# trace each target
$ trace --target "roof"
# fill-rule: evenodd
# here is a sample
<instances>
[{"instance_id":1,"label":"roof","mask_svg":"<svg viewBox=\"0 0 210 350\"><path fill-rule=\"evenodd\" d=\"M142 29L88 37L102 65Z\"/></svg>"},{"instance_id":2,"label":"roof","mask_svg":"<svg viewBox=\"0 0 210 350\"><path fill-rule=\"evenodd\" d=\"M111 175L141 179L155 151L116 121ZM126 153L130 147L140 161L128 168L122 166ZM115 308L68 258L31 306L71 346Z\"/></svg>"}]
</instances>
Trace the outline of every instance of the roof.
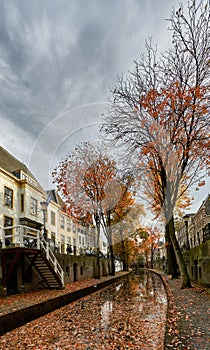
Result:
<instances>
[{"instance_id":1,"label":"roof","mask_svg":"<svg viewBox=\"0 0 210 350\"><path fill-rule=\"evenodd\" d=\"M210 194L208 194L208 196L206 198L205 203L204 201L206 215L210 215Z\"/></svg>"},{"instance_id":2,"label":"roof","mask_svg":"<svg viewBox=\"0 0 210 350\"><path fill-rule=\"evenodd\" d=\"M52 190L48 190L46 191L49 197L50 195L51 199L51 200L58 204L62 207L64 206L64 202L58 193L55 189L50 189Z\"/></svg>"},{"instance_id":3,"label":"roof","mask_svg":"<svg viewBox=\"0 0 210 350\"><path fill-rule=\"evenodd\" d=\"M197 211L194 216L195 218L202 210L203 212L204 210L206 215L210 215L210 194L208 194L206 198L202 201L202 203Z\"/></svg>"},{"instance_id":4,"label":"roof","mask_svg":"<svg viewBox=\"0 0 210 350\"><path fill-rule=\"evenodd\" d=\"M4 148L0 146L0 167L18 178L17 173L17 172L21 170L35 181L36 181L37 185L40 190L44 191L44 190L37 180L24 163L23 163L16 158L5 149Z\"/></svg>"}]
</instances>

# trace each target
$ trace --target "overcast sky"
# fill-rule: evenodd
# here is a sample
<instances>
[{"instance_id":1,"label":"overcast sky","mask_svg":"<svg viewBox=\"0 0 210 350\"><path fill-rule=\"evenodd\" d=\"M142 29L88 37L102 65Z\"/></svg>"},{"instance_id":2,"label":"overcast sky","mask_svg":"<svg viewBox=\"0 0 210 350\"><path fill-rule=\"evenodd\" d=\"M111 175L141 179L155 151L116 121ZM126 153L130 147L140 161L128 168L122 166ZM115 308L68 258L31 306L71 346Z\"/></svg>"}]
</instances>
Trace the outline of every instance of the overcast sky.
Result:
<instances>
[{"instance_id":1,"label":"overcast sky","mask_svg":"<svg viewBox=\"0 0 210 350\"><path fill-rule=\"evenodd\" d=\"M27 0L0 0L0 107L1 145L19 159L27 164L44 187L48 188L51 183L51 169L58 159L66 154L68 150L82 140L91 139L97 136L100 117L107 105L110 87L114 86L117 78L117 74L126 73L133 67L133 61L138 58L144 47L145 39L152 36L155 43L162 52L170 43L169 35L167 31L168 23L165 19L169 17L172 7L178 8L180 0Z\"/></svg>"}]
</instances>

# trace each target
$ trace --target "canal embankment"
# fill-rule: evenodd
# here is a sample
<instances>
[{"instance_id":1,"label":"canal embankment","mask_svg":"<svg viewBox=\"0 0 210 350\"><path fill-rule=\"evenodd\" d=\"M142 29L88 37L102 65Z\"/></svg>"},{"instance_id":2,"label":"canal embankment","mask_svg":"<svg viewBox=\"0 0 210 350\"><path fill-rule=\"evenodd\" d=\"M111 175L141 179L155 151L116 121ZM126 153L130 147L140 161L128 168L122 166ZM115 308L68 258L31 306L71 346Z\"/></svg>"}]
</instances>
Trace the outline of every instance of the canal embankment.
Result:
<instances>
[{"instance_id":1,"label":"canal embankment","mask_svg":"<svg viewBox=\"0 0 210 350\"><path fill-rule=\"evenodd\" d=\"M12 330L25 324L26 323L45 315L50 312L51 312L85 296L93 293L109 285L122 279L132 272L124 272L120 271L114 276L101 277L100 279L93 279L93 278L83 281L73 283L60 290L40 290L40 291L23 294L9 296L0 298L0 336Z\"/></svg>"},{"instance_id":2,"label":"canal embankment","mask_svg":"<svg viewBox=\"0 0 210 350\"><path fill-rule=\"evenodd\" d=\"M138 275L134 275L126 276L95 292L47 314L7 333L0 338L0 350L27 349L43 349L47 350L64 349L101 349L125 349L164 350L164 342L167 304L165 289L160 277L152 273L143 272Z\"/></svg>"}]
</instances>

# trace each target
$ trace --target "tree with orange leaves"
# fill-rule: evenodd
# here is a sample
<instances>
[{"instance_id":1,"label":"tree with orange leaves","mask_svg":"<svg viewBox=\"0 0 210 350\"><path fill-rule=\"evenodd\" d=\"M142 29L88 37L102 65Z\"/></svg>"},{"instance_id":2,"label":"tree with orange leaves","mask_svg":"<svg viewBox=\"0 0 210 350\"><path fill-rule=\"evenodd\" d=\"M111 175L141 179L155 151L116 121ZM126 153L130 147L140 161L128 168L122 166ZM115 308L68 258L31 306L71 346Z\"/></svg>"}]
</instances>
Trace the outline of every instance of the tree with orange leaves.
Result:
<instances>
[{"instance_id":1,"label":"tree with orange leaves","mask_svg":"<svg viewBox=\"0 0 210 350\"><path fill-rule=\"evenodd\" d=\"M101 224L108 242L109 248L109 252L111 260L111 274L115 276L115 264L114 260L113 239L116 233L116 229L119 223L123 221L133 208L135 201L135 192L132 188L134 184L133 183L133 178L129 174L125 175L122 176L118 175L109 184L107 188L106 197L102 205L101 219Z\"/></svg>"},{"instance_id":2,"label":"tree with orange leaves","mask_svg":"<svg viewBox=\"0 0 210 350\"><path fill-rule=\"evenodd\" d=\"M134 237L127 237L120 241L117 241L113 246L114 254L119 257L123 264L123 271L128 271L132 263L137 261L139 250L138 246Z\"/></svg>"},{"instance_id":3,"label":"tree with orange leaves","mask_svg":"<svg viewBox=\"0 0 210 350\"><path fill-rule=\"evenodd\" d=\"M65 202L66 210L71 215L84 222L93 223L96 227L97 264L97 277L100 278L99 251L99 239L102 228L108 241L111 261L111 274L115 275L115 266L112 241L113 225L125 215L130 209L134 202L134 197L131 190L132 180L131 176L124 176L121 179L117 172L115 161L108 156L105 148L100 145L94 144L89 142L85 142L77 146L75 150L64 159L60 163L53 173L54 182L57 184L57 188Z\"/></svg>"},{"instance_id":4,"label":"tree with orange leaves","mask_svg":"<svg viewBox=\"0 0 210 350\"><path fill-rule=\"evenodd\" d=\"M134 203L132 207L123 215L118 216L115 212L115 222L112 227L113 235L114 253L121 258L123 265L123 270L128 272L129 265L133 258L138 255L137 249L136 238L136 232L140 229L142 216L146 216L142 204Z\"/></svg>"},{"instance_id":5,"label":"tree with orange leaves","mask_svg":"<svg viewBox=\"0 0 210 350\"><path fill-rule=\"evenodd\" d=\"M172 47L158 59L157 50L152 47L151 41L146 42L146 54L141 56L140 60L135 62L135 70L125 79L119 76L118 85L112 90L113 98L109 113L103 123L102 131L116 143L126 145L128 156L136 159L137 177L145 179L142 183L144 193L152 199L150 203L155 215L163 216L169 241L175 253L182 279L182 288L191 286L185 262L175 235L173 216L178 200L183 196L183 188L187 189L196 183L203 184L202 174L209 174L210 166L210 123L209 119L210 79L210 49L209 45L210 27L210 9L208 0L192 1L188 0L186 15L182 4L178 11L173 10L169 19L170 27L172 34Z\"/></svg>"},{"instance_id":6,"label":"tree with orange leaves","mask_svg":"<svg viewBox=\"0 0 210 350\"><path fill-rule=\"evenodd\" d=\"M58 190L64 200L68 213L79 220L93 222L96 227L97 266L97 278L100 278L99 249L99 240L101 225L101 220L103 204L106 198L107 187L109 183L116 175L116 171L115 162L108 157L104 149L98 145L88 142L84 142L77 146L74 151L68 154L65 159L62 160L52 174Z\"/></svg>"},{"instance_id":7,"label":"tree with orange leaves","mask_svg":"<svg viewBox=\"0 0 210 350\"><path fill-rule=\"evenodd\" d=\"M154 256L155 250L157 249L159 241L160 241L160 233L156 227L154 228L145 228L140 230L139 233L138 237L139 239L139 245L138 243L139 251L140 253L144 254L145 258L146 266L152 268L153 268Z\"/></svg>"}]
</instances>

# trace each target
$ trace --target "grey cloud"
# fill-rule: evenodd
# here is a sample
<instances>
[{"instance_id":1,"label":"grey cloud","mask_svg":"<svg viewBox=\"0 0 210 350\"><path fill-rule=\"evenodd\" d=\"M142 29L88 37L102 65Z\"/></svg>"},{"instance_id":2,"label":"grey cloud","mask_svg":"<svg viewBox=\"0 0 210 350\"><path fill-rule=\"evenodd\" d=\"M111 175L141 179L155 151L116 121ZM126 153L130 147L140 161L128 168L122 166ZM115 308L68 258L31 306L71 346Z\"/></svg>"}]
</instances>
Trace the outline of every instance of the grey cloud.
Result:
<instances>
[{"instance_id":1,"label":"grey cloud","mask_svg":"<svg viewBox=\"0 0 210 350\"><path fill-rule=\"evenodd\" d=\"M1 119L9 119L10 123L17 127L27 134L27 138L36 139L45 126L63 112L69 109L85 104L102 101L107 101L109 90L115 83L117 74L132 69L133 60L137 59L144 46L145 39L150 35L154 35L154 41L160 43L161 48L167 45L167 40L162 34L167 25L164 20L169 14L173 4L178 4L180 0L168 0L167 2L160 0L43 0L31 1L19 0L0 0L0 113ZM16 143L24 141L16 136ZM9 151L12 146L8 143Z\"/></svg>"}]
</instances>

